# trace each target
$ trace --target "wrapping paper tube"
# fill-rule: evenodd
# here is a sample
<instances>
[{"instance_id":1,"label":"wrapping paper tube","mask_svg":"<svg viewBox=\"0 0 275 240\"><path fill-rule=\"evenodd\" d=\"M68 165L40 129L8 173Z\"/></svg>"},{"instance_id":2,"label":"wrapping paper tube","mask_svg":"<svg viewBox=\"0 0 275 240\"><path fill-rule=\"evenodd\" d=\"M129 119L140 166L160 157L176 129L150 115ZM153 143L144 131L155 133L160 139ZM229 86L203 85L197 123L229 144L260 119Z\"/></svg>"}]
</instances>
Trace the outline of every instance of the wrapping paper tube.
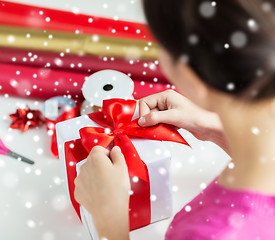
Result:
<instances>
[{"instance_id":1,"label":"wrapping paper tube","mask_svg":"<svg viewBox=\"0 0 275 240\"><path fill-rule=\"evenodd\" d=\"M61 56L59 53L50 52L35 50L28 51L30 50L8 48L0 47L0 63L8 63L27 66L38 67L42 68L47 66L51 69L56 69L75 72L80 72L88 74L91 74L97 71L105 69L111 69L119 71L130 75L132 79L137 79L150 82L160 82L167 83L166 79L163 75L157 61L128 60L120 58L93 56L95 55L84 55L84 56L73 54L65 54Z\"/></svg>"},{"instance_id":2,"label":"wrapping paper tube","mask_svg":"<svg viewBox=\"0 0 275 240\"><path fill-rule=\"evenodd\" d=\"M42 99L47 99L54 96L61 96L63 95L78 99L83 100L81 88L85 79L88 75L83 73L61 71L44 68L29 67L20 65L7 64L0 63L0 94L6 94L21 97L35 98ZM133 96L137 99L159 92L169 89L170 88L175 88L169 84L157 83L151 83L143 81L134 80L134 92Z\"/></svg>"},{"instance_id":3,"label":"wrapping paper tube","mask_svg":"<svg viewBox=\"0 0 275 240\"><path fill-rule=\"evenodd\" d=\"M150 32L145 24L119 20L105 18L96 16L92 16L57 10L34 6L3 1L0 1L0 24L12 26L19 26L29 28L44 30L51 30L75 33L75 31L79 31L80 33L93 34L97 34L107 36L114 36L121 38L127 38L151 41L155 41Z\"/></svg>"},{"instance_id":4,"label":"wrapping paper tube","mask_svg":"<svg viewBox=\"0 0 275 240\"><path fill-rule=\"evenodd\" d=\"M136 40L122 39L111 37L106 37L95 35L89 35L58 32L50 31L46 31L23 28L4 26L0 26L0 46L4 47L8 47L30 49L59 52L68 52L76 54L90 54L104 56L120 57L130 59L147 59L154 60L158 58L158 48L157 44Z\"/></svg>"}]
</instances>

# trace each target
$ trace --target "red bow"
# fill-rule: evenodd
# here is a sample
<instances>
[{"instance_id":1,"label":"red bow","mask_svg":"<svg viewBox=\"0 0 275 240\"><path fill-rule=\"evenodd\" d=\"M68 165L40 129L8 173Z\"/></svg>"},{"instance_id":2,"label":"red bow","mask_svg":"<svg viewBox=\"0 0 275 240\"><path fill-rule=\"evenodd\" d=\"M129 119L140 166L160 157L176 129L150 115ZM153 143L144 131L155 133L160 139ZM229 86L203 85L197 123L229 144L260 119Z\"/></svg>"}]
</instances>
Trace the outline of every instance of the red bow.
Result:
<instances>
[{"instance_id":1,"label":"red bow","mask_svg":"<svg viewBox=\"0 0 275 240\"><path fill-rule=\"evenodd\" d=\"M12 123L10 124L10 128L17 129L21 129L21 130L23 133L27 131L30 127L36 127L43 124L44 122L43 116L41 112L38 110L32 110L28 107L24 108L18 108L15 113L9 115L12 120Z\"/></svg>"},{"instance_id":2,"label":"red bow","mask_svg":"<svg viewBox=\"0 0 275 240\"><path fill-rule=\"evenodd\" d=\"M140 127L137 123L138 119L131 121L135 112L136 104L135 100L112 99L103 101L103 107L102 111L89 114L89 118L103 127L87 127L80 129L81 143L89 153L93 147L97 145L100 145L106 148L113 142L120 147L125 158L130 178L136 176L139 180L139 186L142 190L142 194L138 198L130 198L130 210L139 213L130 215L130 222L132 230L136 226L140 226L149 224L151 219L150 198L150 185L148 171L146 164L141 159L130 138L145 138L153 140L171 141L189 145L177 131L175 127L169 125L161 124L152 127L144 128ZM131 182L132 189L133 191L133 185ZM145 214L140 214L141 212Z\"/></svg>"}]
</instances>

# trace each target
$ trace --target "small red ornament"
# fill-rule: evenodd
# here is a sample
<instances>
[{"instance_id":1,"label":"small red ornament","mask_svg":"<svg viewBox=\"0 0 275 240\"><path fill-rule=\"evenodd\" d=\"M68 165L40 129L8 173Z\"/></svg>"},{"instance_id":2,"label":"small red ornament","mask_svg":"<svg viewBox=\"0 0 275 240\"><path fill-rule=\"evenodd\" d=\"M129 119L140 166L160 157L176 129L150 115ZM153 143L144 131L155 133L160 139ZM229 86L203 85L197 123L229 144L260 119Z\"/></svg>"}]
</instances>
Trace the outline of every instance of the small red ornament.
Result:
<instances>
[{"instance_id":1,"label":"small red ornament","mask_svg":"<svg viewBox=\"0 0 275 240\"><path fill-rule=\"evenodd\" d=\"M9 115L12 120L12 123L10 124L10 128L17 129L21 129L21 130L23 133L27 131L29 128L30 127L35 127L40 125L44 123L44 119L42 113L38 110L31 110L27 105L26 108L18 108L15 113Z\"/></svg>"}]
</instances>

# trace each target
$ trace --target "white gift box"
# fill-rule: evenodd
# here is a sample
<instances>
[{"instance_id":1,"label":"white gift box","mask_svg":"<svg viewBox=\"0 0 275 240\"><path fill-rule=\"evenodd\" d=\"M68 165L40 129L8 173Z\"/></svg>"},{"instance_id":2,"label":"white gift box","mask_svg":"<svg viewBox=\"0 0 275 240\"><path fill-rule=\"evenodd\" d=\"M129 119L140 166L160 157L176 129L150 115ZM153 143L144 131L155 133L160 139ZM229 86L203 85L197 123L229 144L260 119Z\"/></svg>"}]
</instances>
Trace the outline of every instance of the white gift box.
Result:
<instances>
[{"instance_id":1,"label":"white gift box","mask_svg":"<svg viewBox=\"0 0 275 240\"><path fill-rule=\"evenodd\" d=\"M172 181L170 169L171 156L164 143L160 141L136 138L130 138L141 159L147 166L149 175L150 183L151 223L168 218L172 216ZM69 185L66 166L65 151L65 143L73 140L80 139L79 129L86 127L102 127L93 121L86 115L61 122L56 125L58 147L59 149L59 157L62 162L65 182L66 180L67 191L69 194ZM94 226L91 214L82 206L80 206L81 219L83 223L87 228L92 238L92 239L99 240L96 230ZM82 164L87 160L85 159L77 163L75 167L77 172L81 164ZM132 120L138 118L138 108L137 106Z\"/></svg>"}]
</instances>

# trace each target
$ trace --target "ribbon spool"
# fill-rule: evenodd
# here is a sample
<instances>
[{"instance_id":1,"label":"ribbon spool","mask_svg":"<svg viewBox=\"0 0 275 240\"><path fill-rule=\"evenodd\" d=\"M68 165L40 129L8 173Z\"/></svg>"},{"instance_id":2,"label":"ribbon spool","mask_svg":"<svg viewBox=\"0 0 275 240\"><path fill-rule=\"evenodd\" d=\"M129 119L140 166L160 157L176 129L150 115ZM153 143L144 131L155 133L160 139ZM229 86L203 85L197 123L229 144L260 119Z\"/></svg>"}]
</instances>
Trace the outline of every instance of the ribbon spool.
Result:
<instances>
[{"instance_id":1,"label":"ribbon spool","mask_svg":"<svg viewBox=\"0 0 275 240\"><path fill-rule=\"evenodd\" d=\"M48 132L52 137L51 142L51 150L54 155L58 158L58 150L55 127L58 122L62 121L79 116L79 104L73 100L65 97L53 97L44 102L42 110L43 114L45 118Z\"/></svg>"},{"instance_id":2,"label":"ribbon spool","mask_svg":"<svg viewBox=\"0 0 275 240\"><path fill-rule=\"evenodd\" d=\"M84 83L82 87L82 92L85 99L81 107L81 115L89 114L90 113L95 112L101 109L103 104L103 100L108 99L114 98L129 99L133 99L134 83L131 78L127 75L118 71L112 70L103 70L95 73L88 77Z\"/></svg>"},{"instance_id":3,"label":"ribbon spool","mask_svg":"<svg viewBox=\"0 0 275 240\"><path fill-rule=\"evenodd\" d=\"M54 121L55 120L62 114L65 112L70 110L71 108L76 107L76 103L71 99L65 97L61 97L57 96L59 97L54 97L49 99L44 102L42 109L43 114L45 117L46 118Z\"/></svg>"}]
</instances>

